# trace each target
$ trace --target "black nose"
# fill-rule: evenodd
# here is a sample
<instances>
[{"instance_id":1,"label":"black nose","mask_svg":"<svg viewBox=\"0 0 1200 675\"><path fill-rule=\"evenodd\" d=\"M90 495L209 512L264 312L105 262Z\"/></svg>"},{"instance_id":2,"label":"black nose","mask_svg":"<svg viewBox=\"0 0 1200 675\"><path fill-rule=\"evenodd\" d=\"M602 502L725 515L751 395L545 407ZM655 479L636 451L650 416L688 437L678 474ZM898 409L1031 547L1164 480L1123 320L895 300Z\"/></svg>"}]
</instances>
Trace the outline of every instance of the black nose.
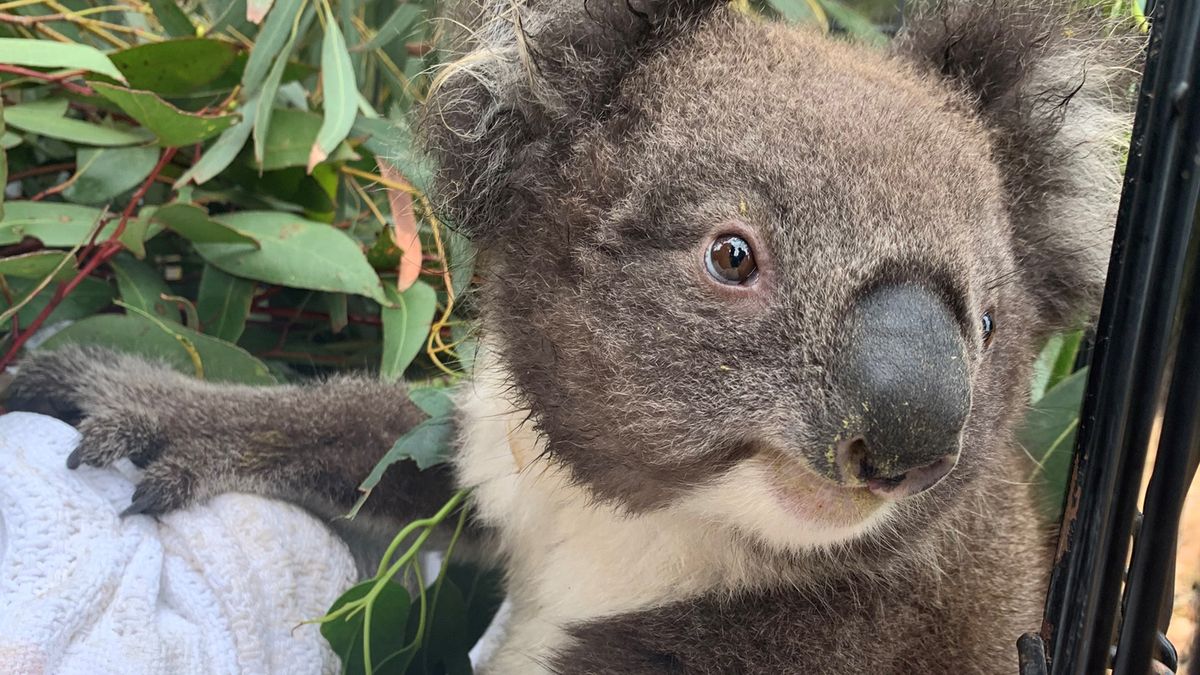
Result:
<instances>
[{"instance_id":1,"label":"black nose","mask_svg":"<svg viewBox=\"0 0 1200 675\"><path fill-rule=\"evenodd\" d=\"M958 460L961 433L970 407L970 388L964 340L959 325L945 303L932 293L916 285L882 287L860 300L847 321L847 342L840 360L838 387L845 409L834 443L837 468L846 482L864 482L876 495L897 499L929 489L948 474Z\"/></svg>"}]
</instances>

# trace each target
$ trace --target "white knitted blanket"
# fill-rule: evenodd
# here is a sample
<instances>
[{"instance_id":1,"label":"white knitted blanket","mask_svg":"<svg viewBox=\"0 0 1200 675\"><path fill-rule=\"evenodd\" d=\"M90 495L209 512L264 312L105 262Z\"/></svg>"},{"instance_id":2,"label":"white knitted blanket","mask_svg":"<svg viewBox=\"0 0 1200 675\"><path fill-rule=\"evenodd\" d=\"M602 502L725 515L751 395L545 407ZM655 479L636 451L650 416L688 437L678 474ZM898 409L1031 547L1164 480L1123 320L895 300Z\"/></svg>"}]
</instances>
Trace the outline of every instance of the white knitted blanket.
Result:
<instances>
[{"instance_id":1,"label":"white knitted blanket","mask_svg":"<svg viewBox=\"0 0 1200 675\"><path fill-rule=\"evenodd\" d=\"M65 459L79 438L74 428L46 416L17 413L0 416L0 673L26 675L42 673L80 674L301 673L336 672L339 664L315 625L299 623L322 615L337 596L356 580L355 563L344 545L329 529L297 507L249 495L229 494L156 520L147 516L117 517L132 496L134 467L66 469Z\"/></svg>"}]
</instances>

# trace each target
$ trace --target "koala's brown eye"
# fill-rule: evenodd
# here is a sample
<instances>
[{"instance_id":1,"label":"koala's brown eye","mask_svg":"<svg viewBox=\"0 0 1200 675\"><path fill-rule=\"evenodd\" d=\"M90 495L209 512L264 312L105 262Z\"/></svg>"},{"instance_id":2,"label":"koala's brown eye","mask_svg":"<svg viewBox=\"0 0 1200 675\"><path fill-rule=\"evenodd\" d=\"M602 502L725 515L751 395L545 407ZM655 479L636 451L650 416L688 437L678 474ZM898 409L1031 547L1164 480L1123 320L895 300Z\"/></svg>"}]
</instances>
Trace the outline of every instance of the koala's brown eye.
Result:
<instances>
[{"instance_id":1,"label":"koala's brown eye","mask_svg":"<svg viewBox=\"0 0 1200 675\"><path fill-rule=\"evenodd\" d=\"M991 341L995 327L995 323L991 311L988 311L983 314L981 324L981 330L984 346L988 346Z\"/></svg>"},{"instance_id":2,"label":"koala's brown eye","mask_svg":"<svg viewBox=\"0 0 1200 675\"><path fill-rule=\"evenodd\" d=\"M707 270L717 281L732 285L743 284L752 279L757 270L754 254L749 244L742 238L735 235L725 235L717 238L710 247L706 259Z\"/></svg>"}]
</instances>

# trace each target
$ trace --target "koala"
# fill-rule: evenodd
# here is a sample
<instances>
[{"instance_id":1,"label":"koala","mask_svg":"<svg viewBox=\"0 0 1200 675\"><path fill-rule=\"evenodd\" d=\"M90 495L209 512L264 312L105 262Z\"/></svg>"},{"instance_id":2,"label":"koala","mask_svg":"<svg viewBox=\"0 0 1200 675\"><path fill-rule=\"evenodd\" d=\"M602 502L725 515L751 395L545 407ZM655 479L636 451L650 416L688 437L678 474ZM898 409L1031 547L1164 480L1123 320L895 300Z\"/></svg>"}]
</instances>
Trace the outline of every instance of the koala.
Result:
<instances>
[{"instance_id":1,"label":"koala","mask_svg":"<svg viewBox=\"0 0 1200 675\"><path fill-rule=\"evenodd\" d=\"M503 569L513 611L488 673L1015 673L1016 639L1038 625L1053 538L1029 491L1030 462L1014 439L1037 350L1049 335L1088 320L1102 292L1143 39L1066 0L942 0L918 10L887 49L859 45L804 27L767 22L719 0L488 0L462 57L441 74L420 116L421 138L436 167L435 203L480 249L480 355L457 397L453 462L422 472L406 461L390 467L357 519L337 521L348 539L367 546L440 505L456 487L471 487L471 536L486 559ZM48 412L78 425L83 437L68 466L130 459L145 469L128 512L156 515L232 489L290 500L331 521L358 499L357 486L396 439L424 418L400 386L348 375L315 384L258 388L197 381L134 357L75 347L27 358L9 393L9 408Z\"/></svg>"}]
</instances>

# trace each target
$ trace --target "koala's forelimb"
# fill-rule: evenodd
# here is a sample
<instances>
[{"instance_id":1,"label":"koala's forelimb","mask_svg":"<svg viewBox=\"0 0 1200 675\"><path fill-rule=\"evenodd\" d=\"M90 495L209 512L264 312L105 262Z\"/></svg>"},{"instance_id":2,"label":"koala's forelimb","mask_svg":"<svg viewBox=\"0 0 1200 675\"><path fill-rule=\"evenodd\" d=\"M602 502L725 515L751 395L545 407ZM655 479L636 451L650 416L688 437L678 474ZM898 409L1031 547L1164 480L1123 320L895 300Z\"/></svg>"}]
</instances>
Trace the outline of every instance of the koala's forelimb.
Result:
<instances>
[{"instance_id":1,"label":"koala's forelimb","mask_svg":"<svg viewBox=\"0 0 1200 675\"><path fill-rule=\"evenodd\" d=\"M436 467L422 472L409 460L391 465L356 521L342 519L361 495L357 487L398 438L426 417L410 400L403 385L389 385L367 377L341 376L315 385L263 387L210 383L189 378L167 367L104 349L72 346L35 354L23 362L6 398L8 409L47 413L76 425L83 437L66 462L72 469L82 464L103 466L126 457L145 470L126 513L162 514L223 492L240 491L287 500L307 508L345 534L384 536L398 524L434 512L451 494L450 471Z\"/></svg>"}]
</instances>

